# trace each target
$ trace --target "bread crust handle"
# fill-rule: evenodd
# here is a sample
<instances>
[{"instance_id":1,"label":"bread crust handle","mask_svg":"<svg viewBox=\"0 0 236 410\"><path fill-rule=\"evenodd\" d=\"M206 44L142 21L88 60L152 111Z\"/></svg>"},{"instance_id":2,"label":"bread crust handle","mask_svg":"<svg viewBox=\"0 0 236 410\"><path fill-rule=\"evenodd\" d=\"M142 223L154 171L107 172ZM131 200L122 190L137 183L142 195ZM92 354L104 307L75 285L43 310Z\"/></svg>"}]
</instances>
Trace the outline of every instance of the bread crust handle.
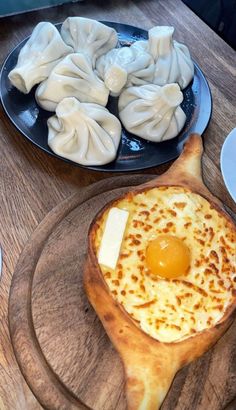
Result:
<instances>
[{"instance_id":1,"label":"bread crust handle","mask_svg":"<svg viewBox=\"0 0 236 410\"><path fill-rule=\"evenodd\" d=\"M176 177L176 174L183 175L187 175L195 178L202 182L202 173L201 160L203 153L203 145L201 135L196 133L192 133L189 137L184 146L183 152L181 153L179 157L172 165L167 171L168 175Z\"/></svg>"},{"instance_id":2,"label":"bread crust handle","mask_svg":"<svg viewBox=\"0 0 236 410\"><path fill-rule=\"evenodd\" d=\"M141 356L141 361L139 355L132 355L132 364L127 357L125 360L126 386L126 393L128 408L128 410L158 410L161 406L171 385L176 373L180 369L180 364L175 362L170 351L166 354L160 351L158 356L155 355ZM134 364L134 356L135 357L135 363Z\"/></svg>"},{"instance_id":3,"label":"bread crust handle","mask_svg":"<svg viewBox=\"0 0 236 410\"><path fill-rule=\"evenodd\" d=\"M202 169L201 162L203 151L203 145L201 135L196 133L192 133L189 137L185 144L182 152L180 155L165 173L142 185L140 185L141 188L148 187L148 188L160 186L165 185L169 185L182 186L190 189L196 193L198 193L214 203L222 209L223 206L220 200L214 196L212 194L208 189L204 183L202 177Z\"/></svg>"},{"instance_id":4,"label":"bread crust handle","mask_svg":"<svg viewBox=\"0 0 236 410\"><path fill-rule=\"evenodd\" d=\"M218 339L223 335L232 322L233 318L228 312L229 317L212 328L207 329L194 336L177 343L163 343L153 339L139 329L127 329L127 334L125 339L121 338L120 343L117 344L118 337L114 337L113 341L122 358L125 370L126 378L126 388L127 406L128 410L158 410L161 406L171 386L173 380L177 372L183 367L199 357L215 344ZM136 336L133 340L131 339L132 333ZM129 343L130 339L133 342Z\"/></svg>"},{"instance_id":5,"label":"bread crust handle","mask_svg":"<svg viewBox=\"0 0 236 410\"><path fill-rule=\"evenodd\" d=\"M88 257L85 266L84 284L86 292L91 303L97 312L107 333L121 357L125 371L127 402L127 406L128 410L158 410L162 403L171 385L173 379L176 373L184 364L182 350L176 354L176 350L168 344L159 342L155 339L151 338L139 328L125 311L111 296L98 267L95 263L95 255L90 246Z\"/></svg>"}]
</instances>

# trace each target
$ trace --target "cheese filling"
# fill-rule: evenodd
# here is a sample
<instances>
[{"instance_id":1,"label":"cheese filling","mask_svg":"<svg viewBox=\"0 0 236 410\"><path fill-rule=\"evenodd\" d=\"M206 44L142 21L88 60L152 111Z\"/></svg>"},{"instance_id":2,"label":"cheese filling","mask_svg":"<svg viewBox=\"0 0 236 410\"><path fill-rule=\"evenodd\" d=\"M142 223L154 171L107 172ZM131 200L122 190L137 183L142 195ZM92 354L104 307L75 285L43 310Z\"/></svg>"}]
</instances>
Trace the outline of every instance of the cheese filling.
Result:
<instances>
[{"instance_id":1,"label":"cheese filling","mask_svg":"<svg viewBox=\"0 0 236 410\"><path fill-rule=\"evenodd\" d=\"M130 315L138 326L149 335L162 342L177 342L213 326L221 320L227 307L235 302L236 286L236 233L233 224L219 212L204 198L186 189L175 187L161 187L151 189L141 193L130 194L115 203L116 208L129 213L129 217L115 268L99 264L105 280L113 296L124 308ZM146 261L146 250L149 243L162 234L172 235L181 239L191 252L190 267L188 273L184 272L177 277L165 278L150 274ZM103 237L108 215L107 210L99 220L94 243L97 254ZM111 241L118 227L114 225L109 227ZM106 262L110 258L108 250L106 257ZM111 252L111 262L114 260Z\"/></svg>"}]
</instances>

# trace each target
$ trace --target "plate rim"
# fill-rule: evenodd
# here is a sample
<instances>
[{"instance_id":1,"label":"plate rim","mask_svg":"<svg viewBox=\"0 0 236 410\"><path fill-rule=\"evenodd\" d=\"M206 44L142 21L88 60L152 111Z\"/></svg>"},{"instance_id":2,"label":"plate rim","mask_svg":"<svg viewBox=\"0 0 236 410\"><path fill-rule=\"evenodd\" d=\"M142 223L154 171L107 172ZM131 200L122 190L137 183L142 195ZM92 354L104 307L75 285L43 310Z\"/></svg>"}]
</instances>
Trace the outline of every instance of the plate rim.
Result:
<instances>
[{"instance_id":1,"label":"plate rim","mask_svg":"<svg viewBox=\"0 0 236 410\"><path fill-rule=\"evenodd\" d=\"M88 166L80 164L58 155L51 150L49 146L47 149L39 144L40 143L34 141L27 133L22 130L12 118L5 105L2 93L2 83L3 73L6 65L8 61L14 53L17 48L21 46L21 44L25 42L30 38L30 34L17 44L8 54L4 60L1 67L0 74L0 100L5 113L10 121L22 136L28 141L48 155L49 155L73 166L88 170L108 173L111 172L118 173L129 172L127 173L143 171L150 169L155 168L168 163L176 159L180 154L186 141L189 139L189 134L179 145L180 149L178 155L173 155L158 164L152 164L144 165L140 167L140 165L134 166L131 168L121 169L113 167L109 168L111 164L116 163L116 158L110 163L98 166ZM213 106L213 99L211 91L209 84L205 75L199 66L192 57L194 69L197 69L206 90L209 104L208 111L207 119L201 131L201 135L204 133L209 125L212 116ZM98 21L102 23L108 25L120 25L132 29L140 30L147 35L148 34L148 30L131 25L123 23L111 21L103 20ZM64 23L59 22L57 23L52 23L57 29ZM178 135L174 138L178 138L179 134ZM198 115L197 121L199 117Z\"/></svg>"},{"instance_id":2,"label":"plate rim","mask_svg":"<svg viewBox=\"0 0 236 410\"><path fill-rule=\"evenodd\" d=\"M236 203L236 189L235 187L235 192L232 192L232 190L229 185L228 180L226 176L225 170L226 158L226 151L228 148L232 143L233 135L236 141L236 126L235 128L230 131L230 132L226 137L222 146L220 154L220 164L221 172L225 186L226 186L228 192L235 203Z\"/></svg>"}]
</instances>

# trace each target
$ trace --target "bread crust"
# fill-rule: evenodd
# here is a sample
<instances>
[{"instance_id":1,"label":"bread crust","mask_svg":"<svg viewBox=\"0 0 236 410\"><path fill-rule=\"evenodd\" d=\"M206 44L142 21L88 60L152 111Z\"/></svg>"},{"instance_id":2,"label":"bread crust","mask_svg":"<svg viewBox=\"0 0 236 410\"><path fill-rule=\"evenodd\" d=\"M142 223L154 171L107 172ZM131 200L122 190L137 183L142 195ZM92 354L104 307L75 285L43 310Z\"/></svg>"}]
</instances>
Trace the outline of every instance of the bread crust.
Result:
<instances>
[{"instance_id":1,"label":"bread crust","mask_svg":"<svg viewBox=\"0 0 236 410\"><path fill-rule=\"evenodd\" d=\"M124 367L126 382L126 395L129 410L157 410L161 405L171 385L173 379L177 371L206 352L223 334L232 322L236 307L236 294L233 302L228 308L219 322L213 327L197 333L189 338L173 343L162 343L143 332L125 310L113 297L104 279L96 257L94 244L97 226L96 222L105 210L116 204L116 200L104 206L95 218L90 227L88 238L88 253L84 273L84 285L87 296L99 317L108 335L121 357ZM233 230L236 231L235 224L225 212L222 204L207 188L202 181L201 172L201 157L203 150L201 137L193 133L185 145L183 152L166 173L132 190L133 194L160 186L178 186L187 188L208 200L228 221L231 225Z\"/></svg>"}]
</instances>

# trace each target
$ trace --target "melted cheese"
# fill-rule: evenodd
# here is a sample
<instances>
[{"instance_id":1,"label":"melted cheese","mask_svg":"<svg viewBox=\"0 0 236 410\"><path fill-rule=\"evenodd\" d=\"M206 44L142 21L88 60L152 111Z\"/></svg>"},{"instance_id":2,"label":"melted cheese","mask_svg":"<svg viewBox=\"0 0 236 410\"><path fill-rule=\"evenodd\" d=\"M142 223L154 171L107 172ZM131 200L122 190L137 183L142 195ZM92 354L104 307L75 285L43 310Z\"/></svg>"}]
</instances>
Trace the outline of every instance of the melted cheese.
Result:
<instances>
[{"instance_id":1,"label":"melted cheese","mask_svg":"<svg viewBox=\"0 0 236 410\"><path fill-rule=\"evenodd\" d=\"M138 326L149 335L162 342L177 342L205 329L210 328L220 321L227 307L235 300L236 286L236 233L232 223L219 212L211 206L209 202L199 195L193 193L189 190L177 187L158 187L136 194L129 194L121 200L117 201L115 206L130 213L116 269L108 269L101 265L101 270L113 296L124 308L130 315ZM174 235L182 239L191 250L191 266L188 274L174 279L168 279L157 277L152 277L148 271L145 259L145 254L148 243L159 235L164 233ZM98 222L95 239L95 247L97 253L102 238L108 211L106 211Z\"/></svg>"}]
</instances>

